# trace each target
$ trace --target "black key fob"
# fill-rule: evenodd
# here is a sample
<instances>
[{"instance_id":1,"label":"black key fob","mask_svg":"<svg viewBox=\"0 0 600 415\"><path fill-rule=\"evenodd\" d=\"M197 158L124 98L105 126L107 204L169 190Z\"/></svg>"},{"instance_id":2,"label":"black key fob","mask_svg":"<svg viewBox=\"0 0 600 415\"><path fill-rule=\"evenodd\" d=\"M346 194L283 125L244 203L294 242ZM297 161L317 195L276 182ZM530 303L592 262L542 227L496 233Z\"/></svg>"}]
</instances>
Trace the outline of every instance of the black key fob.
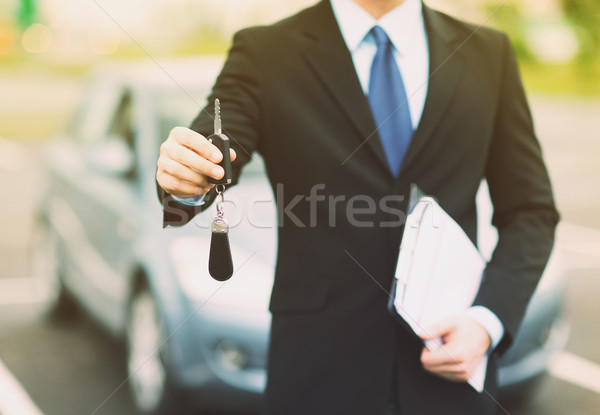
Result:
<instances>
[{"instance_id":1,"label":"black key fob","mask_svg":"<svg viewBox=\"0 0 600 415\"><path fill-rule=\"evenodd\" d=\"M232 180L232 175L230 155L230 148L229 141L228 137L223 134L216 134L209 135L208 140L214 144L223 155L223 159L219 164L224 170L224 175L222 179L218 180L208 176L208 182L214 184L221 184L226 185L231 184Z\"/></svg>"},{"instance_id":2,"label":"black key fob","mask_svg":"<svg viewBox=\"0 0 600 415\"><path fill-rule=\"evenodd\" d=\"M210 275L217 281L227 281L233 274L233 264L228 236L229 226L226 220L218 216L213 221L211 225L211 240L209 256L209 262L208 266Z\"/></svg>"}]
</instances>

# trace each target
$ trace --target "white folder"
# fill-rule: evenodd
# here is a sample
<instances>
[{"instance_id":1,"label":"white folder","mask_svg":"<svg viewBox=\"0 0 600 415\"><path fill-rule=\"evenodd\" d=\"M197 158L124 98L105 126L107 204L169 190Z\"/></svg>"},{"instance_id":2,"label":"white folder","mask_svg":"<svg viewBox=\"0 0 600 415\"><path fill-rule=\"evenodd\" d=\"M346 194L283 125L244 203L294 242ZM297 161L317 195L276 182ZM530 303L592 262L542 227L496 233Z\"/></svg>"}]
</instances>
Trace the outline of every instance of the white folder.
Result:
<instances>
[{"instance_id":1,"label":"white folder","mask_svg":"<svg viewBox=\"0 0 600 415\"><path fill-rule=\"evenodd\" d=\"M461 228L439 205L432 197L418 196L418 190L413 189L411 200L412 211L408 214L398 259L392 296L393 302L392 306L398 314L417 334L423 332L432 325L447 317L461 314L471 306L479 289L486 263L478 250ZM484 356L470 377L469 384L480 393L483 389L488 357ZM427 341L425 345L431 350L441 346L441 338L436 341Z\"/></svg>"}]
</instances>

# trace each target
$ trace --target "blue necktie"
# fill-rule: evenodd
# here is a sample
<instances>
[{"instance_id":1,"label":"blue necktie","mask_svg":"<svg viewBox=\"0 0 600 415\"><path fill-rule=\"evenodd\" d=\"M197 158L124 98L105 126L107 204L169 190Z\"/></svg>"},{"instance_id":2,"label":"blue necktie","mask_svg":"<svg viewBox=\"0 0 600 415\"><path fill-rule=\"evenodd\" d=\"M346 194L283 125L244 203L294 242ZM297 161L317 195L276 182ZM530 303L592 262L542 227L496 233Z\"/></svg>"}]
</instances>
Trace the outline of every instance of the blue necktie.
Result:
<instances>
[{"instance_id":1,"label":"blue necktie","mask_svg":"<svg viewBox=\"0 0 600 415\"><path fill-rule=\"evenodd\" d=\"M387 159L394 176L398 176L399 171L411 140L413 131L407 96L401 74L393 54L393 46L385 31L380 26L374 26L371 32L377 42L377 51L372 64L370 76L368 99Z\"/></svg>"}]
</instances>

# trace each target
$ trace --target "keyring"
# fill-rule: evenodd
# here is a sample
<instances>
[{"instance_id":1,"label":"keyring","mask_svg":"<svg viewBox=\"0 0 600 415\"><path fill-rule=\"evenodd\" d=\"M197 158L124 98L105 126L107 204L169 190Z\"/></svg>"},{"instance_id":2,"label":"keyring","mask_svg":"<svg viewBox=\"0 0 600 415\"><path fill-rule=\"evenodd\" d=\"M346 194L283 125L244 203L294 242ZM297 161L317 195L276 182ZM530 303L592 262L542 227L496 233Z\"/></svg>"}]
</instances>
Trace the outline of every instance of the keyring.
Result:
<instances>
[{"instance_id":1,"label":"keyring","mask_svg":"<svg viewBox=\"0 0 600 415\"><path fill-rule=\"evenodd\" d=\"M224 214L224 194L225 186L221 184L220 184L216 186L217 198L216 205L217 215L219 218L223 218Z\"/></svg>"}]
</instances>

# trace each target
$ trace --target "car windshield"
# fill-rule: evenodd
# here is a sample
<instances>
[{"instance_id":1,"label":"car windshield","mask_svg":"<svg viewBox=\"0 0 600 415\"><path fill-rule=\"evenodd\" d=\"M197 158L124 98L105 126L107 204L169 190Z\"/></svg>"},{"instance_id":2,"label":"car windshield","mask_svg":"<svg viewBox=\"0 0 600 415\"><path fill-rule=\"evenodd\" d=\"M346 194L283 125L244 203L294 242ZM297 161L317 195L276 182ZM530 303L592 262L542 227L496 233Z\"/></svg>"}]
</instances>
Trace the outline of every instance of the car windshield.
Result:
<instances>
[{"instance_id":1,"label":"car windshield","mask_svg":"<svg viewBox=\"0 0 600 415\"><path fill-rule=\"evenodd\" d=\"M170 130L176 126L190 126L192 122L202 108L201 108L206 102L206 93L191 91L188 93L181 90L175 90L173 91L160 91L155 100L158 117L160 137L168 137Z\"/></svg>"}]
</instances>

